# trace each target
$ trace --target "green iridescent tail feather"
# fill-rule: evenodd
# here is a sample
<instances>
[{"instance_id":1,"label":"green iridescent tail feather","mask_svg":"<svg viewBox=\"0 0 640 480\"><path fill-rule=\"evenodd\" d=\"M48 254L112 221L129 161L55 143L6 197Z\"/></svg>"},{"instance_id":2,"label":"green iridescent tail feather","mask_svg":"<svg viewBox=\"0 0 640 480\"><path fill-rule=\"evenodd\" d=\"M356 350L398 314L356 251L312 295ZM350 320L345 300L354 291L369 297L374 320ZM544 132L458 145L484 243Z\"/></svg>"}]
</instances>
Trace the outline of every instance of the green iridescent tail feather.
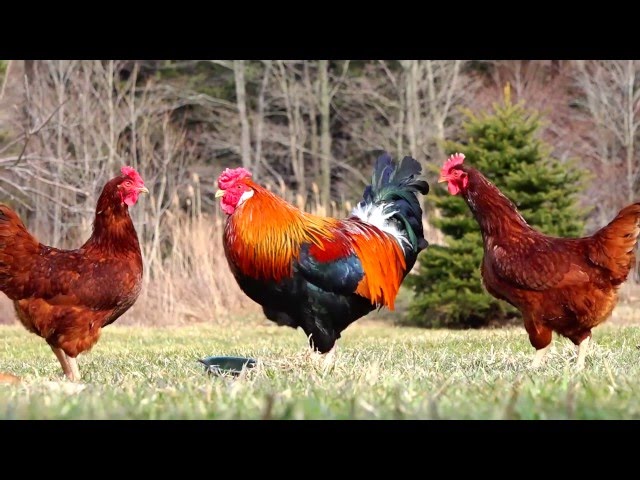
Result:
<instances>
[{"instance_id":1,"label":"green iridescent tail feather","mask_svg":"<svg viewBox=\"0 0 640 480\"><path fill-rule=\"evenodd\" d=\"M415 254L429 246L424 237L422 222L422 211L417 193L425 195L429 192L429 184L423 179L419 178L422 171L420 163L411 157L406 156L399 162L394 162L389 154L385 152L377 160L373 172L371 184L366 187L360 205L369 204L385 204L396 212L392 217L399 222L407 233Z\"/></svg>"}]
</instances>

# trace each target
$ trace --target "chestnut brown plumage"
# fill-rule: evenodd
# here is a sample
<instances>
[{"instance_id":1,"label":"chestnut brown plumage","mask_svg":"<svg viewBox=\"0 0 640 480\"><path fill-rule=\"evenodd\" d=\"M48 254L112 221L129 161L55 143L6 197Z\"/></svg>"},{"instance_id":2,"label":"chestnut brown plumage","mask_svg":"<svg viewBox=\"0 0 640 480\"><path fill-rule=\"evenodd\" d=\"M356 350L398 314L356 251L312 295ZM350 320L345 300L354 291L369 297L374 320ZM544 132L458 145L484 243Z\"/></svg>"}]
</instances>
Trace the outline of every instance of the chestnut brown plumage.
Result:
<instances>
[{"instance_id":1,"label":"chestnut brown plumage","mask_svg":"<svg viewBox=\"0 0 640 480\"><path fill-rule=\"evenodd\" d=\"M67 377L72 380L80 380L76 359L77 355L91 348L98 340L102 327L112 323L132 306L140 293L143 270L141 253L137 235L127 208L135 204L140 193L149 193L139 175L132 167L123 167L120 174L106 184L98 200L92 235L83 246L75 250L63 250L40 244L28 231L15 212L6 205L0 203L0 289L13 301L18 319L30 331L44 338L54 351Z\"/></svg>"},{"instance_id":2,"label":"chestnut brown plumage","mask_svg":"<svg viewBox=\"0 0 640 480\"><path fill-rule=\"evenodd\" d=\"M514 204L478 171L463 164L464 154L450 156L441 171L440 181L448 183L449 192L454 195L460 194L464 198L480 227L484 245L484 257L481 267L483 283L490 294L509 303L521 311L531 344L537 351L532 366L539 366L551 342L553 330L568 338L579 347L577 368L583 367L592 329L607 319L618 301L618 287L626 280L635 259L633 250L640 232L640 203L632 204L621 210L611 222L591 236L582 238L558 238L545 235L532 228L518 212Z\"/></svg>"}]
</instances>

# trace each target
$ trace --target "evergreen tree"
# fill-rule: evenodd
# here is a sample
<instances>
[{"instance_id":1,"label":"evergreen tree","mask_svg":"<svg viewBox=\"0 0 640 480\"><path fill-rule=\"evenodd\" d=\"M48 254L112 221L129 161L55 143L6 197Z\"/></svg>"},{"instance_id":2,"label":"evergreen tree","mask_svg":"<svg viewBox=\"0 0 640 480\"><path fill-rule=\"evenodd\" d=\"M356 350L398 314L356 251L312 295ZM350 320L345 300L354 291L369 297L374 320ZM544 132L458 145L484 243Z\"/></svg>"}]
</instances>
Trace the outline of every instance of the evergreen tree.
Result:
<instances>
[{"instance_id":1,"label":"evergreen tree","mask_svg":"<svg viewBox=\"0 0 640 480\"><path fill-rule=\"evenodd\" d=\"M466 112L468 118L464 128L466 140L462 143L447 142L444 149L451 153L460 152L465 154L467 163L479 170L516 204L520 212L530 225L549 235L574 237L582 234L584 213L577 205L576 194L580 191L583 174L568 163L562 163L551 155L552 149L538 137L541 121L539 113L527 109L523 103L512 104L507 86L503 103L493 105L493 111L477 115ZM445 234L446 245L432 245L420 255L417 275L408 276L407 281L415 293L408 315L408 322L414 325L430 327L477 327L504 321L518 315L517 311L505 302L498 300L486 293L481 281L480 266L483 256L483 245L479 227L463 199L449 194L446 188L439 186L432 189L432 199L440 212L440 218L433 219L434 225Z\"/></svg>"}]
</instances>

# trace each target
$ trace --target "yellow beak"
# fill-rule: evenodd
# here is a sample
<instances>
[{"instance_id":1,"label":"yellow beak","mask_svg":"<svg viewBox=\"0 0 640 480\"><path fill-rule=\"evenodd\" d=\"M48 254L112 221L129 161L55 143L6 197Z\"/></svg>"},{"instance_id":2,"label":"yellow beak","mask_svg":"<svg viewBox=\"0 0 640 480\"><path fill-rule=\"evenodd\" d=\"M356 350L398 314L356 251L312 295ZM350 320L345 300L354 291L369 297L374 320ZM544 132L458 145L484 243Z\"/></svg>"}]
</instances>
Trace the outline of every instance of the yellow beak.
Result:
<instances>
[{"instance_id":1,"label":"yellow beak","mask_svg":"<svg viewBox=\"0 0 640 480\"><path fill-rule=\"evenodd\" d=\"M439 180L438 178L438 183L441 183L449 181L447 180L449 179L445 176L440 176Z\"/></svg>"},{"instance_id":2,"label":"yellow beak","mask_svg":"<svg viewBox=\"0 0 640 480\"><path fill-rule=\"evenodd\" d=\"M215 194L215 198L218 198L224 196L225 192L225 190L220 189L218 190L217 190Z\"/></svg>"},{"instance_id":3,"label":"yellow beak","mask_svg":"<svg viewBox=\"0 0 640 480\"><path fill-rule=\"evenodd\" d=\"M145 187L143 187L139 189L139 193L144 193L149 194L149 190Z\"/></svg>"}]
</instances>

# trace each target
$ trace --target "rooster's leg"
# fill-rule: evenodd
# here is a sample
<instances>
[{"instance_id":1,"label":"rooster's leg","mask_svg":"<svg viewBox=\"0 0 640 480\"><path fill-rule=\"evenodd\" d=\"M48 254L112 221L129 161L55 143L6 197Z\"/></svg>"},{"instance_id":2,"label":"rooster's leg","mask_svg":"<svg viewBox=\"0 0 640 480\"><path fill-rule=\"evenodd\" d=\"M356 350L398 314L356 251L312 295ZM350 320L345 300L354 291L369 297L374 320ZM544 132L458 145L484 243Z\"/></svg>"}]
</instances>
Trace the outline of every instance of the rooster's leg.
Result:
<instances>
[{"instance_id":1,"label":"rooster's leg","mask_svg":"<svg viewBox=\"0 0 640 480\"><path fill-rule=\"evenodd\" d=\"M67 354L67 359L69 366L70 366L72 375L69 377L72 381L77 382L81 380L81 377L77 363L77 359L75 358L69 357Z\"/></svg>"},{"instance_id":2,"label":"rooster's leg","mask_svg":"<svg viewBox=\"0 0 640 480\"><path fill-rule=\"evenodd\" d=\"M330 351L326 352L323 356L323 366L325 369L329 368L333 363L334 365L336 354L337 348L337 344L334 344Z\"/></svg>"},{"instance_id":3,"label":"rooster's leg","mask_svg":"<svg viewBox=\"0 0 640 480\"><path fill-rule=\"evenodd\" d=\"M52 346L51 348L59 361L62 367L64 373L67 378L73 380L72 375L73 375L72 368L68 361L68 358L65 352L61 348L57 348Z\"/></svg>"},{"instance_id":4,"label":"rooster's leg","mask_svg":"<svg viewBox=\"0 0 640 480\"><path fill-rule=\"evenodd\" d=\"M320 353L311 346L308 351L308 357L316 366L326 370L335 362L336 353L337 349L337 344L333 344L335 345L328 351L324 353Z\"/></svg>"},{"instance_id":5,"label":"rooster's leg","mask_svg":"<svg viewBox=\"0 0 640 480\"><path fill-rule=\"evenodd\" d=\"M534 359L531 365L531 369L535 369L539 368L551 345L550 344L545 347L537 350L535 354Z\"/></svg>"},{"instance_id":6,"label":"rooster's leg","mask_svg":"<svg viewBox=\"0 0 640 480\"><path fill-rule=\"evenodd\" d=\"M324 353L320 353L314 350L310 350L309 358L317 368L319 368L325 372L329 370L331 366L335 363L336 351L337 349L335 345L328 352Z\"/></svg>"},{"instance_id":7,"label":"rooster's leg","mask_svg":"<svg viewBox=\"0 0 640 480\"><path fill-rule=\"evenodd\" d=\"M579 345L578 350L578 357L576 367L578 371L584 369L586 356L591 337L588 336L582 340Z\"/></svg>"}]
</instances>

